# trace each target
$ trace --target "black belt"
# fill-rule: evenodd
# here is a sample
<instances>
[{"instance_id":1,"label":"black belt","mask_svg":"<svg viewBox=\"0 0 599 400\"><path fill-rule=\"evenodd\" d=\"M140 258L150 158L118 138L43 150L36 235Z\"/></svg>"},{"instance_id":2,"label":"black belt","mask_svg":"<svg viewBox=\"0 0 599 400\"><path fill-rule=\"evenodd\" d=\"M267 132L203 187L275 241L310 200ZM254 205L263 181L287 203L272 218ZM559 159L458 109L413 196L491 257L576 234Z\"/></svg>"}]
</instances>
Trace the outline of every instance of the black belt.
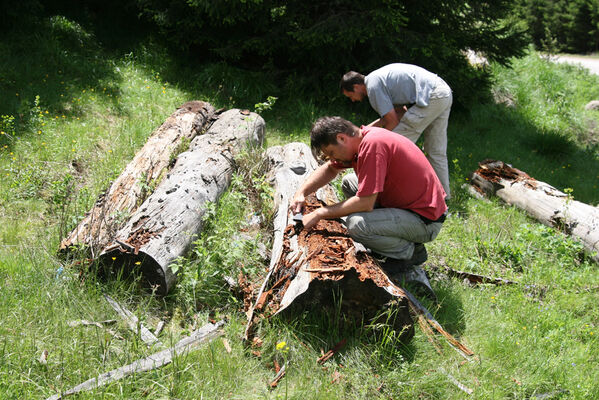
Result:
<instances>
[{"instance_id":1,"label":"black belt","mask_svg":"<svg viewBox=\"0 0 599 400\"><path fill-rule=\"evenodd\" d=\"M417 214L425 224L438 223L443 223L445 220L447 215L447 211L446 211L436 220L431 220L419 214Z\"/></svg>"}]
</instances>

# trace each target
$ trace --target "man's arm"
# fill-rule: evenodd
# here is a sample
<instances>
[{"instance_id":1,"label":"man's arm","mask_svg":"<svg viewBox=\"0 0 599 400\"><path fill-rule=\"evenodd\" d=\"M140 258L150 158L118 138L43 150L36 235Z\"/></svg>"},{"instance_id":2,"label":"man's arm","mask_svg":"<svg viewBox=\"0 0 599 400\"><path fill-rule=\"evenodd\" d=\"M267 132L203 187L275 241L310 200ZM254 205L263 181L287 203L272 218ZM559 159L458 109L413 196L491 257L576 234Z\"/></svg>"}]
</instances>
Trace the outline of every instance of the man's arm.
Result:
<instances>
[{"instance_id":1,"label":"man's arm","mask_svg":"<svg viewBox=\"0 0 599 400\"><path fill-rule=\"evenodd\" d=\"M401 119L407 110L406 106L395 106L394 108L382 117L370 123L368 126L382 127L388 130L393 130L399 123Z\"/></svg>"},{"instance_id":2,"label":"man's arm","mask_svg":"<svg viewBox=\"0 0 599 400\"><path fill-rule=\"evenodd\" d=\"M332 181L338 174L340 170L334 167L330 162L326 162L314 171L305 181L295 194L290 206L292 211L295 213L301 212L305 203L305 197Z\"/></svg>"},{"instance_id":3,"label":"man's arm","mask_svg":"<svg viewBox=\"0 0 599 400\"><path fill-rule=\"evenodd\" d=\"M373 211L378 193L375 193L371 195L362 197L354 196L342 202L329 206L318 208L313 212L304 216L302 221L305 229L310 229L316 225L321 219L331 219L349 215L350 214L358 212L364 212Z\"/></svg>"}]
</instances>

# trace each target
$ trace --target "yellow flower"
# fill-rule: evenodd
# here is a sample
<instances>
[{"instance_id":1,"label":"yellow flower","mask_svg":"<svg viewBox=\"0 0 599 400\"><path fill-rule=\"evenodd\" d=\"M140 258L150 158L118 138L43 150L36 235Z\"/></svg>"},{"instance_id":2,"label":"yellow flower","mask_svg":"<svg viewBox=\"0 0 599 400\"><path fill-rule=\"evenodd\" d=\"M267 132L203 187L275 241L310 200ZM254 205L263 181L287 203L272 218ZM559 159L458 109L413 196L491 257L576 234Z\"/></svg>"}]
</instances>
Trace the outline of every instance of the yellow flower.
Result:
<instances>
[{"instance_id":1,"label":"yellow flower","mask_svg":"<svg viewBox=\"0 0 599 400\"><path fill-rule=\"evenodd\" d=\"M289 345L288 347L285 341L283 341L276 344L276 350L279 351L283 353L286 353L289 349Z\"/></svg>"},{"instance_id":2,"label":"yellow flower","mask_svg":"<svg viewBox=\"0 0 599 400\"><path fill-rule=\"evenodd\" d=\"M140 265L141 263L141 261L139 261L135 262L136 265Z\"/></svg>"},{"instance_id":3,"label":"yellow flower","mask_svg":"<svg viewBox=\"0 0 599 400\"><path fill-rule=\"evenodd\" d=\"M277 350L281 350L282 349L286 346L286 342L282 341L282 342L277 343L276 348Z\"/></svg>"}]
</instances>

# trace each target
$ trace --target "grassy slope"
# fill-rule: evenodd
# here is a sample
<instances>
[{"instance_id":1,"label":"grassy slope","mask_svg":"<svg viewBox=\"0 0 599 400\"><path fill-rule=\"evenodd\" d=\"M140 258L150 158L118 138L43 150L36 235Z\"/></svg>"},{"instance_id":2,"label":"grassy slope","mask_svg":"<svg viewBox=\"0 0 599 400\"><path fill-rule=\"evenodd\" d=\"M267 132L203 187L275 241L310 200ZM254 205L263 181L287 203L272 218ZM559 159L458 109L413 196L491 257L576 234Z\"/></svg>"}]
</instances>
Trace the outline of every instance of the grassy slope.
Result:
<instances>
[{"instance_id":1,"label":"grassy slope","mask_svg":"<svg viewBox=\"0 0 599 400\"><path fill-rule=\"evenodd\" d=\"M528 219L520 212L495 201L487 202L469 198L460 186L482 158L499 158L560 189L571 188L576 199L596 204L598 199L597 117L580 110L588 100L599 97L598 80L568 66L553 66L532 56L514 63L514 70L496 68L496 93L512 99L518 106L482 105L452 117L449 134L453 192L452 213L438 239L429 246L430 266L448 264L455 268L516 280L521 283L511 287L471 286L440 276L432 282L441 300L439 306L428 304L440 322L476 352L477 360L467 363L445 345L439 356L418 328L411 343L401 346L387 332L344 320L342 316L313 312L264 323L260 333L264 340L260 359L239 343L245 320L238 303L222 287L222 274L244 270L255 275L264 266L252 255L255 243L237 242L237 221L248 218L248 210L260 212L245 190L247 175L239 174L233 190L223 198L189 260L183 261L180 287L166 299L150 298L133 283L96 281L84 268L54 257L59 239L69 230L152 132L179 104L192 99L210 100L215 106L251 108L271 94L280 97L273 110L266 112L268 145L306 139L310 123L320 115L339 114L361 124L373 116L365 104L350 106L334 99L326 109L278 90L266 77L244 73L221 65L177 67L158 45L142 41L127 49L107 50L91 31L63 17L45 21L32 37L9 36L1 40L0 93L3 99L0 115L15 116L15 124L3 117L0 151L0 398L42 398L152 352L122 326L116 328L125 340L118 340L98 328L70 328L65 322L77 319L102 320L116 318L100 294L108 293L125 303L151 327L162 317L169 321L161 340L168 343L206 321L209 310L231 319L225 334L234 351L228 355L220 339L160 370L129 378L80 398L399 398L463 398L465 394L448 380L447 372L474 391L476 398L526 398L534 394L554 392L554 398L597 398L598 312L598 268L581 254L581 246ZM267 390L273 358L290 361L289 374L275 391ZM344 350L322 369L314 359L344 337L349 340ZM43 349L50 351L46 366L37 361ZM269 192L261 179L253 177L263 196ZM276 351L275 343L286 341L289 352ZM331 384L335 371L343 375L339 383Z\"/></svg>"}]
</instances>

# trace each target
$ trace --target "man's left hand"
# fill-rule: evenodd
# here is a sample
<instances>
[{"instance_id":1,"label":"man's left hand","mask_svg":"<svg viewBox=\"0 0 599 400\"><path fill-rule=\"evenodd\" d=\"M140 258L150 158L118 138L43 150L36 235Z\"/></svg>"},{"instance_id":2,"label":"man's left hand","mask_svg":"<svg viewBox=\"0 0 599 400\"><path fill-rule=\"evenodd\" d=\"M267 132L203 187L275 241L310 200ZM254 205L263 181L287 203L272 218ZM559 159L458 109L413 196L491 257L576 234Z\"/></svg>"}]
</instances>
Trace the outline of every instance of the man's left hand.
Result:
<instances>
[{"instance_id":1,"label":"man's left hand","mask_svg":"<svg viewBox=\"0 0 599 400\"><path fill-rule=\"evenodd\" d=\"M320 208L312 212L303 216L302 221L304 228L304 229L309 230L316 226L317 224L322 218L320 214L319 210L323 210Z\"/></svg>"}]
</instances>

